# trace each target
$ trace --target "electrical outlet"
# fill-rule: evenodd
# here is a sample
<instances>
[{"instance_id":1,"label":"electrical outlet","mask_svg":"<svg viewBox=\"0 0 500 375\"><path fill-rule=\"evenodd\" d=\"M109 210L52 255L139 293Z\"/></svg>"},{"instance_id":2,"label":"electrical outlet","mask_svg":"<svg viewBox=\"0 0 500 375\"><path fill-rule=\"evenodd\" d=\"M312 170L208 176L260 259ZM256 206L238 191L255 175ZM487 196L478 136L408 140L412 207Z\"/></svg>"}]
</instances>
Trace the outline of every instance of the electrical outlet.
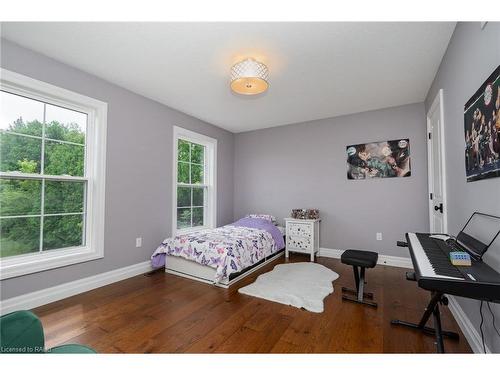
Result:
<instances>
[{"instance_id":1,"label":"electrical outlet","mask_svg":"<svg viewBox=\"0 0 500 375\"><path fill-rule=\"evenodd\" d=\"M136 247L138 248L142 246L142 237L137 237L136 240Z\"/></svg>"},{"instance_id":2,"label":"electrical outlet","mask_svg":"<svg viewBox=\"0 0 500 375\"><path fill-rule=\"evenodd\" d=\"M383 240L382 239L382 233L378 232L376 234L376 239L379 241Z\"/></svg>"}]
</instances>

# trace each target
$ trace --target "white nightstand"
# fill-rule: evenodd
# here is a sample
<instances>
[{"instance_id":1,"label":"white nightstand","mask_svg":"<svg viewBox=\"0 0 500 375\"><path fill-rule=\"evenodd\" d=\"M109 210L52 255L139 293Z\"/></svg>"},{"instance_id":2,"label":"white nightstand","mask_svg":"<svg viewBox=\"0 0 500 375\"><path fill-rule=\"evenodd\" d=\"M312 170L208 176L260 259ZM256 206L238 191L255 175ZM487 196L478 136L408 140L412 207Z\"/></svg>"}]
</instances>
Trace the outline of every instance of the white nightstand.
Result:
<instances>
[{"instance_id":1,"label":"white nightstand","mask_svg":"<svg viewBox=\"0 0 500 375\"><path fill-rule=\"evenodd\" d=\"M320 219L301 219L285 218L286 228L286 246L285 255L287 259L289 256L289 252L296 252L310 254L311 262L314 262L314 256L319 250L319 229Z\"/></svg>"}]
</instances>

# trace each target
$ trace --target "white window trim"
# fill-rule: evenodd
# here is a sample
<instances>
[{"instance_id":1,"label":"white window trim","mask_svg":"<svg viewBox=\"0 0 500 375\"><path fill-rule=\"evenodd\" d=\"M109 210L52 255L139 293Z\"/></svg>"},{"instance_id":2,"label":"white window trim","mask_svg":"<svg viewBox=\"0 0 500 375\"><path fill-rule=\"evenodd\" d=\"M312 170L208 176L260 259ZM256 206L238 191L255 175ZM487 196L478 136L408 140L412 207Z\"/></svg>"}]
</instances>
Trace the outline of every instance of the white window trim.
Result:
<instances>
[{"instance_id":1,"label":"white window trim","mask_svg":"<svg viewBox=\"0 0 500 375\"><path fill-rule=\"evenodd\" d=\"M217 191L216 187L217 175L217 139L212 138L174 125L173 130L173 177L172 181L173 185L172 216L172 235L194 232L199 230L216 228L217 206ZM207 165L205 170L206 174L206 180L204 186L208 186L208 194L206 207L209 207L205 215L206 221L204 226L200 226L181 229L177 229L177 169L178 149L177 144L179 139L200 144L206 147L206 153L205 157L207 161Z\"/></svg>"},{"instance_id":2,"label":"white window trim","mask_svg":"<svg viewBox=\"0 0 500 375\"><path fill-rule=\"evenodd\" d=\"M85 151L85 177L88 181L88 192L86 198L86 219L85 236L86 240L84 246L50 250L43 252L9 257L0 260L0 279L6 279L27 274L51 269L101 258L104 256L105 173L106 159L107 103L4 69L0 69L0 88L6 91L88 114ZM12 173L2 172L2 176L14 175Z\"/></svg>"}]
</instances>

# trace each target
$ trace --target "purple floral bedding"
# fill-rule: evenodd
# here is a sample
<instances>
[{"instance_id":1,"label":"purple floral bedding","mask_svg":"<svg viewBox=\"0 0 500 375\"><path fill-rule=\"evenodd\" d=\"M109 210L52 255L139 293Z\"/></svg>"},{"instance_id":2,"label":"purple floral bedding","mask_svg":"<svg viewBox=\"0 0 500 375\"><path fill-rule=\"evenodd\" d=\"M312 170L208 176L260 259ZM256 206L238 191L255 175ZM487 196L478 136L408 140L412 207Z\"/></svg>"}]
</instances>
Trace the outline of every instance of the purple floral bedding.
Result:
<instances>
[{"instance_id":1,"label":"purple floral bedding","mask_svg":"<svg viewBox=\"0 0 500 375\"><path fill-rule=\"evenodd\" d=\"M183 234L164 240L151 256L153 267L161 267L165 262L166 255L177 256L217 269L214 282L218 282L234 273L239 272L284 248L283 236L277 227L269 221L264 219L247 217L239 220L235 223L214 229L204 230L187 234Z\"/></svg>"}]
</instances>

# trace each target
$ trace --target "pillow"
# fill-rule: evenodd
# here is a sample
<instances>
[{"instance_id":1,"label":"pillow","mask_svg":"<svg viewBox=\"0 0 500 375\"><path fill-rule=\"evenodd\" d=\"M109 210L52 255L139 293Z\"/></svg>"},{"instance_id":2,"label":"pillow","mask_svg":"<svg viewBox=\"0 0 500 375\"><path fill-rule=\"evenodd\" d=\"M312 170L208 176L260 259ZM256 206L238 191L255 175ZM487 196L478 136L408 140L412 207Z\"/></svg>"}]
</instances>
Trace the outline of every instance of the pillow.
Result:
<instances>
[{"instance_id":1,"label":"pillow","mask_svg":"<svg viewBox=\"0 0 500 375\"><path fill-rule=\"evenodd\" d=\"M276 224L276 219L274 216L266 214L249 214L245 217L254 218L259 218L267 220L273 223L274 224Z\"/></svg>"}]
</instances>

